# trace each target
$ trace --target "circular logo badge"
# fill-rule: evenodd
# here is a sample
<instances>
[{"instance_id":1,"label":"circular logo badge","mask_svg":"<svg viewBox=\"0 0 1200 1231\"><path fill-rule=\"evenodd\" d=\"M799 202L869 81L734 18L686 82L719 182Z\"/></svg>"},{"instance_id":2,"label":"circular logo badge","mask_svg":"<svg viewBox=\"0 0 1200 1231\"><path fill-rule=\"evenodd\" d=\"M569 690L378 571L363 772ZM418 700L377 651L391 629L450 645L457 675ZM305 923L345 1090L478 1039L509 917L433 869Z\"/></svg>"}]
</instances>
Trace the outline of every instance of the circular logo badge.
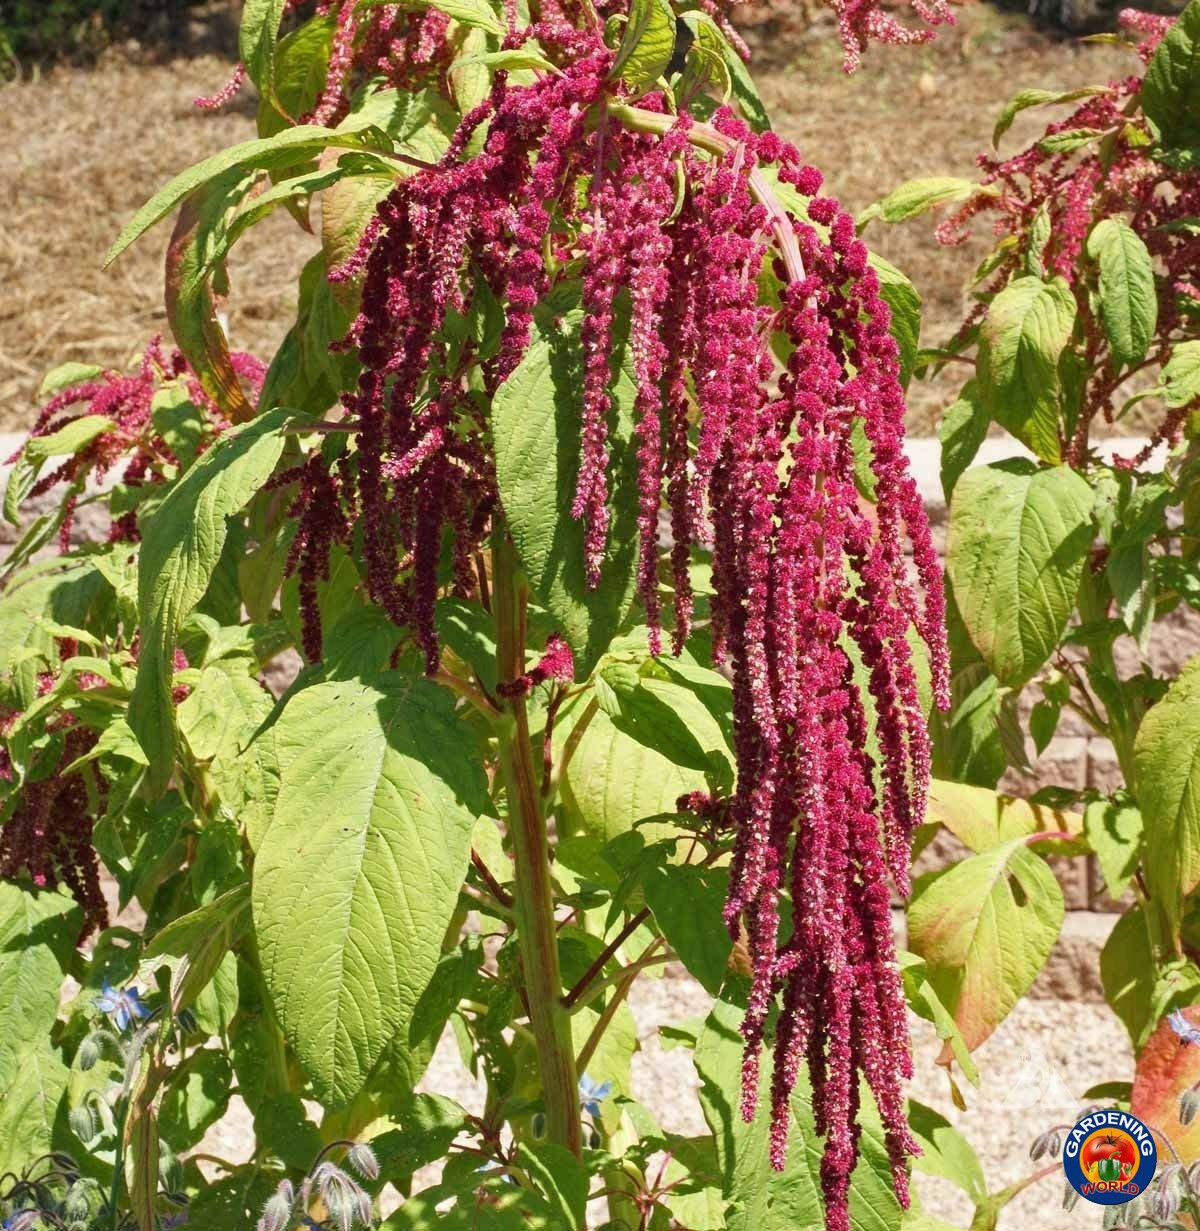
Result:
<instances>
[{"instance_id":1,"label":"circular logo badge","mask_svg":"<svg viewBox=\"0 0 1200 1231\"><path fill-rule=\"evenodd\" d=\"M1156 1171L1157 1153L1153 1134L1142 1121L1128 1112L1111 1110L1094 1112L1081 1119L1069 1133L1063 1149L1063 1165L1067 1180L1081 1196L1095 1204L1118 1205L1132 1200L1147 1189Z\"/></svg>"}]
</instances>

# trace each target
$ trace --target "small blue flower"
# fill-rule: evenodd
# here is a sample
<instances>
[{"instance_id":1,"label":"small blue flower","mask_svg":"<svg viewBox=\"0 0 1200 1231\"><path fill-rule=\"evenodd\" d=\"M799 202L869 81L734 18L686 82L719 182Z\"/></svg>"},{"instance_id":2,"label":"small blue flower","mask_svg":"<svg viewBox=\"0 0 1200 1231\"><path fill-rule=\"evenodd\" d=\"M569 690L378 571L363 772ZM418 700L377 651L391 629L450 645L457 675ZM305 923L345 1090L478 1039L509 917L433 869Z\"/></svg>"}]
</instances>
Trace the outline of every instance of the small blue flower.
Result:
<instances>
[{"instance_id":1,"label":"small blue flower","mask_svg":"<svg viewBox=\"0 0 1200 1231\"><path fill-rule=\"evenodd\" d=\"M608 1080L597 1084L585 1073L579 1080L578 1086L580 1097L580 1103L582 1110L594 1118L598 1118L600 1114L600 1103L612 1093L612 1082Z\"/></svg>"},{"instance_id":2,"label":"small blue flower","mask_svg":"<svg viewBox=\"0 0 1200 1231\"><path fill-rule=\"evenodd\" d=\"M106 978L102 984L101 994L94 1001L95 1006L107 1015L111 1017L120 1031L125 1031L132 1021L145 1019L150 1016L150 1011L142 1001L137 988L132 985L120 990L113 989Z\"/></svg>"},{"instance_id":3,"label":"small blue flower","mask_svg":"<svg viewBox=\"0 0 1200 1231\"><path fill-rule=\"evenodd\" d=\"M40 1215L38 1210L25 1209L17 1211L4 1220L0 1225L3 1231L33 1231L40 1220Z\"/></svg>"},{"instance_id":4,"label":"small blue flower","mask_svg":"<svg viewBox=\"0 0 1200 1231\"><path fill-rule=\"evenodd\" d=\"M1167 1016L1167 1021L1170 1027L1181 1039L1185 1045L1200 1043L1200 1031L1189 1022L1181 1010L1177 1009Z\"/></svg>"}]
</instances>

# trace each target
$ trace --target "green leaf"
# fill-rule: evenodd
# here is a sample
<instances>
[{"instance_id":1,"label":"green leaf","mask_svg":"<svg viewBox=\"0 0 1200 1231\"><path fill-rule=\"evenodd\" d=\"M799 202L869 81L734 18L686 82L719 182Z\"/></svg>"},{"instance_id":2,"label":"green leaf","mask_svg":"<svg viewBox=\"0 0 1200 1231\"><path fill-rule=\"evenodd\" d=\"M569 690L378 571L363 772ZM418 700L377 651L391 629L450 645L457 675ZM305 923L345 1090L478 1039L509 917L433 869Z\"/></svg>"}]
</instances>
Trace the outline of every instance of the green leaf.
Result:
<instances>
[{"instance_id":1,"label":"green leaf","mask_svg":"<svg viewBox=\"0 0 1200 1231\"><path fill-rule=\"evenodd\" d=\"M55 1129L66 1091L69 1072L58 1052L45 1038L25 1045L21 1049L19 1068L12 1083L0 1090L0 1173L19 1172L31 1162L49 1151L53 1146Z\"/></svg>"},{"instance_id":2,"label":"green leaf","mask_svg":"<svg viewBox=\"0 0 1200 1231\"><path fill-rule=\"evenodd\" d=\"M1063 131L1049 135L1038 141L1038 148L1046 153L1057 154L1070 153L1104 136L1104 130L1088 128L1077 128Z\"/></svg>"},{"instance_id":3,"label":"green leaf","mask_svg":"<svg viewBox=\"0 0 1200 1231\"><path fill-rule=\"evenodd\" d=\"M113 421L105 416L93 415L84 415L54 432L44 436L32 437L25 442L24 453L32 460L41 462L51 457L74 455L100 435L114 427Z\"/></svg>"},{"instance_id":4,"label":"green leaf","mask_svg":"<svg viewBox=\"0 0 1200 1231\"><path fill-rule=\"evenodd\" d=\"M743 1043L739 1030L741 1010L718 999L697 1043L693 1060L702 1084L699 1095L706 1120L715 1138L726 1203L725 1224L729 1231L794 1231L825 1226L819 1169L824 1144L814 1131L811 1107L811 1094L803 1064L790 1100L790 1134L785 1170L775 1173L769 1165L769 1106L772 1068L769 1052L762 1056L759 1109L752 1123L743 1123L739 1107ZM861 1155L850 1185L850 1225L853 1231L899 1231L902 1212L893 1190L882 1133L869 1091L865 1093L859 1114Z\"/></svg>"},{"instance_id":5,"label":"green leaf","mask_svg":"<svg viewBox=\"0 0 1200 1231\"><path fill-rule=\"evenodd\" d=\"M66 362L52 369L43 379L37 394L39 401L48 399L65 389L95 379L103 374L104 369L98 365L75 362Z\"/></svg>"},{"instance_id":6,"label":"green leaf","mask_svg":"<svg viewBox=\"0 0 1200 1231\"><path fill-rule=\"evenodd\" d=\"M239 31L239 55L249 78L264 97L279 105L275 95L275 57L280 23L288 0L245 0Z\"/></svg>"},{"instance_id":7,"label":"green leaf","mask_svg":"<svg viewBox=\"0 0 1200 1231\"><path fill-rule=\"evenodd\" d=\"M507 31L504 25L487 0L427 0L429 6L443 12L462 25L478 27L499 37L505 36Z\"/></svg>"},{"instance_id":8,"label":"green leaf","mask_svg":"<svg viewBox=\"0 0 1200 1231\"><path fill-rule=\"evenodd\" d=\"M229 519L246 505L272 472L283 448L282 430L292 412L284 409L272 411L229 433L195 463L147 520L139 558L139 615L143 637L137 679L128 718L149 759L149 783L160 794L173 770L175 735L171 688L174 649L184 620L204 596L224 549Z\"/></svg>"},{"instance_id":9,"label":"green leaf","mask_svg":"<svg viewBox=\"0 0 1200 1231\"><path fill-rule=\"evenodd\" d=\"M203 670L197 685L176 710L178 729L196 762L205 765L207 777L215 789L215 799L210 791L210 803L222 803L232 814L241 816L246 806L262 796L264 766L251 739L272 711L274 703L271 695L247 670L245 660L220 660Z\"/></svg>"},{"instance_id":10,"label":"green leaf","mask_svg":"<svg viewBox=\"0 0 1200 1231\"><path fill-rule=\"evenodd\" d=\"M1139 1052L1153 1033L1163 1015L1175 1008L1194 1004L1200 995L1200 969L1185 959L1159 960L1150 939L1151 922L1147 919L1144 906L1138 904L1119 917L1100 955L1100 974L1106 1000L1128 1030L1135 1052Z\"/></svg>"},{"instance_id":11,"label":"green leaf","mask_svg":"<svg viewBox=\"0 0 1200 1231\"><path fill-rule=\"evenodd\" d=\"M953 1127L947 1119L935 1110L911 1099L908 1105L908 1123L923 1152L914 1163L915 1169L926 1174L948 1179L968 1195L976 1206L987 1199L988 1189L982 1166L975 1151L959 1131Z\"/></svg>"},{"instance_id":12,"label":"green leaf","mask_svg":"<svg viewBox=\"0 0 1200 1231\"><path fill-rule=\"evenodd\" d=\"M1075 835L1082 834L1083 822L1079 815L1054 809L977 786L933 778L930 785L927 821L941 824L973 853L981 853L1020 838L1028 838L1037 834L1066 832ZM1078 854L1087 853L1078 842Z\"/></svg>"},{"instance_id":13,"label":"green leaf","mask_svg":"<svg viewBox=\"0 0 1200 1231\"><path fill-rule=\"evenodd\" d=\"M763 132L772 127L771 120L752 75L738 50L725 40L724 55L730 78L733 94L746 121L755 132Z\"/></svg>"},{"instance_id":14,"label":"green leaf","mask_svg":"<svg viewBox=\"0 0 1200 1231\"><path fill-rule=\"evenodd\" d=\"M203 1137L209 1128L222 1117L228 1104L234 1073L229 1060L222 1050L200 1049L195 1051L172 1072L169 1086L159 1109L158 1126L162 1138L176 1152L195 1146Z\"/></svg>"},{"instance_id":15,"label":"green leaf","mask_svg":"<svg viewBox=\"0 0 1200 1231\"><path fill-rule=\"evenodd\" d=\"M336 23L334 15L314 17L278 41L273 50L269 91L261 91L257 120L258 135L267 139L290 126L293 120L311 111L319 100L327 77L332 38Z\"/></svg>"},{"instance_id":16,"label":"green leaf","mask_svg":"<svg viewBox=\"0 0 1200 1231\"><path fill-rule=\"evenodd\" d=\"M949 502L959 478L971 465L987 434L989 423L989 416L976 381L970 380L964 385L957 399L944 411L938 426L938 439L941 446L940 461L941 482L945 499Z\"/></svg>"},{"instance_id":17,"label":"green leaf","mask_svg":"<svg viewBox=\"0 0 1200 1231\"><path fill-rule=\"evenodd\" d=\"M499 51L474 53L457 59L451 66L451 71L473 64L481 64L493 71L506 70L536 69L545 72L558 72L556 66L532 44L528 44L523 47Z\"/></svg>"},{"instance_id":18,"label":"green leaf","mask_svg":"<svg viewBox=\"0 0 1200 1231\"><path fill-rule=\"evenodd\" d=\"M173 1011L189 1007L216 976L219 967L245 933L249 923L247 910L250 905L249 885L244 882L195 910L172 921L157 933L147 948L145 960L149 969L153 970L159 957L174 959L168 963L173 967L170 988Z\"/></svg>"},{"instance_id":19,"label":"green leaf","mask_svg":"<svg viewBox=\"0 0 1200 1231\"><path fill-rule=\"evenodd\" d=\"M871 253L870 264L879 278L881 296L888 304L891 311L890 331L897 344L900 354L900 377L902 385L907 387L917 361L921 320L921 297L913 284L900 270L877 254Z\"/></svg>"},{"instance_id":20,"label":"green leaf","mask_svg":"<svg viewBox=\"0 0 1200 1231\"><path fill-rule=\"evenodd\" d=\"M1168 407L1177 408L1186 406L1200 396L1200 339L1176 344L1162 371L1163 399Z\"/></svg>"},{"instance_id":21,"label":"green leaf","mask_svg":"<svg viewBox=\"0 0 1200 1231\"><path fill-rule=\"evenodd\" d=\"M913 218L939 205L964 200L980 189L974 181L958 177L936 176L915 179L908 181L868 208L857 220L860 228L876 216L889 225Z\"/></svg>"},{"instance_id":22,"label":"green leaf","mask_svg":"<svg viewBox=\"0 0 1200 1231\"><path fill-rule=\"evenodd\" d=\"M281 1024L323 1102L345 1103L362 1088L373 1067L393 1038L406 1040L413 1009L433 974L466 870L473 821L488 808L486 783L447 693L428 682L383 675L377 683L337 682L314 685L295 694L277 721L277 738L305 749L283 765L275 816L262 839L254 867L253 903L255 928L264 974Z\"/></svg>"},{"instance_id":23,"label":"green leaf","mask_svg":"<svg viewBox=\"0 0 1200 1231\"><path fill-rule=\"evenodd\" d=\"M1119 615L1136 642L1144 658L1148 654L1155 612L1156 579L1153 567L1154 557L1150 554L1146 542L1129 542L1113 548L1107 560L1105 571Z\"/></svg>"},{"instance_id":24,"label":"green leaf","mask_svg":"<svg viewBox=\"0 0 1200 1231\"><path fill-rule=\"evenodd\" d=\"M966 859L920 884L908 910L909 944L926 961L932 983L958 1025L969 1048L975 1050L991 1033L1035 980L1058 936L1065 911L1060 887L1046 864L1028 849L1022 837Z\"/></svg>"},{"instance_id":25,"label":"green leaf","mask_svg":"<svg viewBox=\"0 0 1200 1231\"><path fill-rule=\"evenodd\" d=\"M631 0L628 18L610 74L625 81L635 97L651 89L665 72L674 54L675 42L675 17L668 0Z\"/></svg>"},{"instance_id":26,"label":"green leaf","mask_svg":"<svg viewBox=\"0 0 1200 1231\"><path fill-rule=\"evenodd\" d=\"M57 1014L63 980L82 921L81 913L71 898L56 892L30 890L13 883L0 882L0 1172L17 1171L51 1148L53 1126L66 1085L67 1069L48 1039Z\"/></svg>"},{"instance_id":27,"label":"green leaf","mask_svg":"<svg viewBox=\"0 0 1200 1231\"><path fill-rule=\"evenodd\" d=\"M1084 832L1090 848L1096 855L1111 897L1115 900L1121 899L1132 878L1141 853L1144 825L1140 810L1126 799L1103 798L1089 803L1084 813Z\"/></svg>"},{"instance_id":28,"label":"green leaf","mask_svg":"<svg viewBox=\"0 0 1200 1231\"><path fill-rule=\"evenodd\" d=\"M1158 304L1151 256L1143 241L1129 225L1118 219L1104 218L1094 227L1087 240L1087 255L1098 264L1101 315L1113 358L1120 365L1132 365L1144 358L1156 328Z\"/></svg>"},{"instance_id":29,"label":"green leaf","mask_svg":"<svg viewBox=\"0 0 1200 1231\"><path fill-rule=\"evenodd\" d=\"M1062 277L1047 281L1031 275L1015 279L992 300L981 331L978 370L984 397L996 420L1047 462L1056 463L1060 460L1059 424L1061 383L1058 372L1059 359L1070 340L1076 313L1075 299Z\"/></svg>"},{"instance_id":30,"label":"green leaf","mask_svg":"<svg viewBox=\"0 0 1200 1231\"><path fill-rule=\"evenodd\" d=\"M646 900L661 931L683 964L710 994L717 995L725 977L732 949L732 941L722 913L728 893L728 870L721 868L707 868L694 865L660 865L652 866L645 882Z\"/></svg>"},{"instance_id":31,"label":"green leaf","mask_svg":"<svg viewBox=\"0 0 1200 1231\"><path fill-rule=\"evenodd\" d=\"M369 149L379 144L368 135L379 117L373 114L354 113L335 130L315 125L299 125L286 128L268 138L260 138L236 144L196 164L173 179L141 207L123 230L105 258L105 268L114 261L147 230L170 214L197 189L219 176L238 168L246 172L253 170L282 170L303 162L326 148Z\"/></svg>"},{"instance_id":32,"label":"green leaf","mask_svg":"<svg viewBox=\"0 0 1200 1231\"><path fill-rule=\"evenodd\" d=\"M733 758L721 726L692 690L670 681L641 674L633 664L626 662L611 662L603 665L596 674L596 696L600 706L619 730L658 752L674 764L704 772L713 766L715 757L726 762L732 772Z\"/></svg>"},{"instance_id":33,"label":"green leaf","mask_svg":"<svg viewBox=\"0 0 1200 1231\"><path fill-rule=\"evenodd\" d=\"M1158 46L1147 67L1140 96L1143 111L1164 146L1179 148L1200 146L1200 6L1193 2L1188 5Z\"/></svg>"},{"instance_id":34,"label":"green leaf","mask_svg":"<svg viewBox=\"0 0 1200 1231\"><path fill-rule=\"evenodd\" d=\"M951 507L947 545L947 571L961 618L974 645L1000 682L1017 688L1030 680L1058 645L1072 610L1092 537L1092 490L1084 478L1067 467L1041 468L1017 459L969 470L958 482Z\"/></svg>"},{"instance_id":35,"label":"green leaf","mask_svg":"<svg viewBox=\"0 0 1200 1231\"><path fill-rule=\"evenodd\" d=\"M0 1095L18 1079L22 1053L27 1046L48 1036L56 1016L63 979L83 917L71 898L57 892L31 890L14 883L0 881Z\"/></svg>"},{"instance_id":36,"label":"green leaf","mask_svg":"<svg viewBox=\"0 0 1200 1231\"><path fill-rule=\"evenodd\" d=\"M980 1084L980 1073L963 1036L949 1009L944 1005L931 980L927 963L915 954L902 949L897 955L907 1002L911 1010L934 1026L937 1037L944 1044L936 1061L949 1070L952 1062L957 1062L964 1076L977 1088Z\"/></svg>"},{"instance_id":37,"label":"green leaf","mask_svg":"<svg viewBox=\"0 0 1200 1231\"><path fill-rule=\"evenodd\" d=\"M471 1188L460 1188L447 1184L440 1184L418 1192L397 1209L381 1226L380 1231L426 1231L434 1225L445 1231L568 1231L553 1207L534 1192L507 1184L503 1180L475 1177L476 1181Z\"/></svg>"},{"instance_id":38,"label":"green leaf","mask_svg":"<svg viewBox=\"0 0 1200 1231\"><path fill-rule=\"evenodd\" d=\"M1010 127L1017 114L1026 109L1036 106L1069 103L1104 92L1104 87L1087 87L1069 91L1059 91L1040 89L1028 89L1020 92L1006 104L997 121L993 131L993 145L997 147L1001 138Z\"/></svg>"},{"instance_id":39,"label":"green leaf","mask_svg":"<svg viewBox=\"0 0 1200 1231\"><path fill-rule=\"evenodd\" d=\"M634 592L637 543L636 453L632 440L632 409L635 393L628 343L628 311L618 311L613 347L609 446L612 458L609 468L611 520L600 585L589 590L585 576L584 525L570 513L578 476L582 350L579 338L580 313L576 308L557 317L545 307L536 316L530 345L517 368L498 390L491 405L499 495L512 536L540 604L560 622L574 654L577 676L588 676L618 630L630 608Z\"/></svg>"},{"instance_id":40,"label":"green leaf","mask_svg":"<svg viewBox=\"0 0 1200 1231\"><path fill-rule=\"evenodd\" d=\"M1183 898L1200 884L1200 657L1190 660L1163 698L1145 714L1134 745L1138 803L1145 823L1146 872L1151 898L1160 905L1171 927L1176 930L1183 913Z\"/></svg>"},{"instance_id":41,"label":"green leaf","mask_svg":"<svg viewBox=\"0 0 1200 1231\"><path fill-rule=\"evenodd\" d=\"M621 732L603 712L595 713L567 767L562 787L564 809L571 832L583 832L608 840L626 832L643 819L674 813L679 795L708 788L704 773L677 766L656 750ZM655 840L657 826L642 827L648 842Z\"/></svg>"}]
</instances>

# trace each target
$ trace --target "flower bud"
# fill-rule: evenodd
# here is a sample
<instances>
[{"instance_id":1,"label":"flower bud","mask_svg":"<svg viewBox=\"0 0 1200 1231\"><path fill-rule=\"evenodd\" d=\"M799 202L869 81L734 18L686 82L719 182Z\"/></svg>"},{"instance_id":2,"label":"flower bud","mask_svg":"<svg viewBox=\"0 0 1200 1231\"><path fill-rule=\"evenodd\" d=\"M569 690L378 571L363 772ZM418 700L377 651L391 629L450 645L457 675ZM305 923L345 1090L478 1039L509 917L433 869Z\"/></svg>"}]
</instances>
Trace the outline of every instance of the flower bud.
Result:
<instances>
[{"instance_id":1,"label":"flower bud","mask_svg":"<svg viewBox=\"0 0 1200 1231\"><path fill-rule=\"evenodd\" d=\"M81 1221L86 1222L90 1215L90 1204L88 1198L88 1191L86 1183L78 1183L71 1186L66 1193L61 1210L62 1215L67 1219L74 1222Z\"/></svg>"},{"instance_id":2,"label":"flower bud","mask_svg":"<svg viewBox=\"0 0 1200 1231\"><path fill-rule=\"evenodd\" d=\"M193 1013L189 1008L180 1009L177 1015L177 1021L182 1032L186 1035L194 1035L199 1033L199 1026Z\"/></svg>"},{"instance_id":3,"label":"flower bud","mask_svg":"<svg viewBox=\"0 0 1200 1231\"><path fill-rule=\"evenodd\" d=\"M1068 1182L1065 1185L1062 1204L1063 1209L1068 1212L1072 1211L1078 1202L1080 1195L1078 1191Z\"/></svg>"},{"instance_id":4,"label":"flower bud","mask_svg":"<svg viewBox=\"0 0 1200 1231\"><path fill-rule=\"evenodd\" d=\"M292 1202L282 1193L278 1191L268 1199L263 1208L262 1214L257 1224L257 1231L286 1231L291 1220L292 1208Z\"/></svg>"},{"instance_id":5,"label":"flower bud","mask_svg":"<svg viewBox=\"0 0 1200 1231\"><path fill-rule=\"evenodd\" d=\"M1163 1223L1173 1220L1180 1207L1179 1196L1173 1175L1169 1172L1159 1177L1153 1189L1150 1200L1151 1216L1157 1221Z\"/></svg>"},{"instance_id":6,"label":"flower bud","mask_svg":"<svg viewBox=\"0 0 1200 1231\"><path fill-rule=\"evenodd\" d=\"M68 1118L69 1126L76 1137L86 1145L90 1145L98 1133L98 1127L94 1113L88 1104L84 1103L71 1109Z\"/></svg>"},{"instance_id":7,"label":"flower bud","mask_svg":"<svg viewBox=\"0 0 1200 1231\"><path fill-rule=\"evenodd\" d=\"M81 1042L77 1055L78 1064L81 1071L86 1072L92 1070L100 1058L100 1045L93 1035L89 1035Z\"/></svg>"},{"instance_id":8,"label":"flower bud","mask_svg":"<svg viewBox=\"0 0 1200 1231\"><path fill-rule=\"evenodd\" d=\"M348 1151L347 1162L360 1176L369 1181L378 1179L380 1172L379 1162L372 1147L365 1143L357 1143Z\"/></svg>"},{"instance_id":9,"label":"flower bud","mask_svg":"<svg viewBox=\"0 0 1200 1231\"><path fill-rule=\"evenodd\" d=\"M1192 1123L1200 1109L1200 1091L1193 1087L1183 1093L1180 1099L1179 1108L1179 1118L1182 1125L1186 1126Z\"/></svg>"},{"instance_id":10,"label":"flower bud","mask_svg":"<svg viewBox=\"0 0 1200 1231\"><path fill-rule=\"evenodd\" d=\"M534 1138L539 1140L545 1137L546 1133L547 1119L544 1112L537 1112L532 1116L531 1125L531 1131Z\"/></svg>"}]
</instances>

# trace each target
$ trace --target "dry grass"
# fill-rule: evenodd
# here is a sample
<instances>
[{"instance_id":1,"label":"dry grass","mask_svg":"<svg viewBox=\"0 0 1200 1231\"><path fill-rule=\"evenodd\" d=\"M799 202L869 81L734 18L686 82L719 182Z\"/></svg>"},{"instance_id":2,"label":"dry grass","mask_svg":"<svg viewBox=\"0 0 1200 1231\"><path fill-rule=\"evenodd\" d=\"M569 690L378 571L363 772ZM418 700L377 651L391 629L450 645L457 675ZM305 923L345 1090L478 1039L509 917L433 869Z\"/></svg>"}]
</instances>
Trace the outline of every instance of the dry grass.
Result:
<instances>
[{"instance_id":1,"label":"dry grass","mask_svg":"<svg viewBox=\"0 0 1200 1231\"><path fill-rule=\"evenodd\" d=\"M107 272L99 269L103 253L137 205L172 174L228 144L252 135L252 112L246 105L212 118L192 109L191 98L222 83L230 66L214 56L137 66L115 57L93 70L59 70L33 82L0 89L0 413L0 429L28 423L43 371L67 359L122 365L149 335L166 327L161 302L161 256L168 235L164 223ZM838 47L827 29L764 44L757 55L760 84L778 127L826 172L831 190L856 210L911 176L973 173L975 153L987 146L996 111L1019 87L1085 84L1127 71L1130 58L1109 48L1071 44L981 4L964 11L960 25L921 49L873 48L856 77L843 77ZM235 345L269 357L292 317L295 278L313 243L282 213L271 218L234 253L230 327ZM982 241L953 251L935 248L927 220L892 229L873 229L870 241L911 276L927 301L926 339L940 340L952 329L961 307L963 285L982 250ZM914 427L927 430L947 397L947 387L934 386L913 390ZM1012 135L1031 134L1033 120Z\"/></svg>"}]
</instances>

